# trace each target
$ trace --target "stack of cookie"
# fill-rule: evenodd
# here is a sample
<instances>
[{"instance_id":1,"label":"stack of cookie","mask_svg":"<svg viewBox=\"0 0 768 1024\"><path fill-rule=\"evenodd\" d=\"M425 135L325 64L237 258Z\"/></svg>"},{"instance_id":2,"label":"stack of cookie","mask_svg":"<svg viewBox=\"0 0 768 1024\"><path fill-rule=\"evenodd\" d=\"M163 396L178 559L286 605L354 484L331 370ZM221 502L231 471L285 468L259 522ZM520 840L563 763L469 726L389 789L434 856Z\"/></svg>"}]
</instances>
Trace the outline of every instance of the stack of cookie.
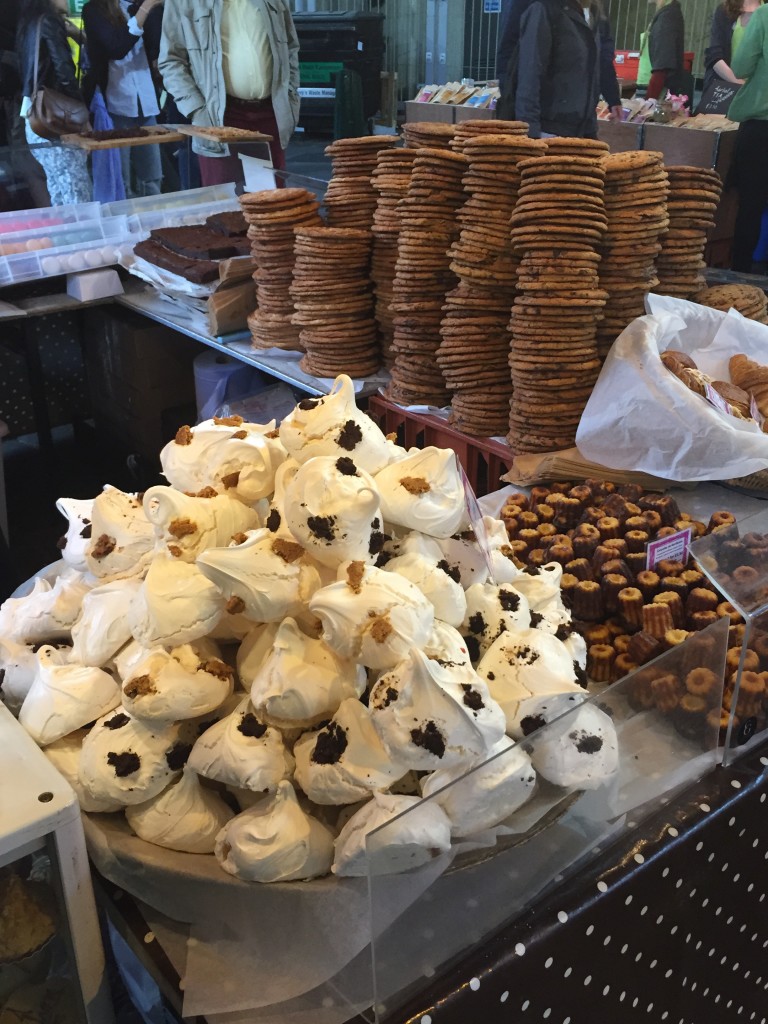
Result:
<instances>
[{"instance_id":1,"label":"stack of cookie","mask_svg":"<svg viewBox=\"0 0 768 1024\"><path fill-rule=\"evenodd\" d=\"M462 432L482 436L504 435L508 430L509 404L512 390L508 364L510 338L509 316L515 294L518 261L510 245L509 222L516 203L520 181L519 161L547 151L546 143L517 134L485 134L462 140L462 151L470 163L463 182L467 199L458 216L461 235L451 248L451 270L459 277L460 285L446 296L437 360L449 391L453 391L451 420Z\"/></svg>"},{"instance_id":2,"label":"stack of cookie","mask_svg":"<svg viewBox=\"0 0 768 1024\"><path fill-rule=\"evenodd\" d=\"M605 157L610 151L609 145L603 141L597 140L573 137L553 137L547 139L548 153L551 155L583 157L588 158Z\"/></svg>"},{"instance_id":3,"label":"stack of cookie","mask_svg":"<svg viewBox=\"0 0 768 1024\"><path fill-rule=\"evenodd\" d=\"M614 341L630 322L645 313L645 296L660 284L655 267L655 258L661 250L659 238L669 225L666 205L668 180L662 161L662 154L650 151L632 151L608 155L605 159L605 204L608 226L600 267L600 285L609 295L597 333L598 356L604 360Z\"/></svg>"},{"instance_id":4,"label":"stack of cookie","mask_svg":"<svg viewBox=\"0 0 768 1024\"><path fill-rule=\"evenodd\" d=\"M372 225L373 240L371 273L376 299L376 318L378 323L384 366L391 366L394 359L391 349L394 333L393 315L390 308L397 257L397 244L400 227L400 221L396 206L406 194L410 181L413 163L418 151L407 147L382 151L378 154L377 165L372 174L372 185L378 197Z\"/></svg>"},{"instance_id":5,"label":"stack of cookie","mask_svg":"<svg viewBox=\"0 0 768 1024\"><path fill-rule=\"evenodd\" d=\"M342 372L357 378L373 375L381 364L374 313L374 302L369 273L371 233L361 230L326 227L296 228L294 280L290 290L295 304L293 323L300 331L301 344L306 353L299 366L306 372L317 377L334 377Z\"/></svg>"},{"instance_id":6,"label":"stack of cookie","mask_svg":"<svg viewBox=\"0 0 768 1024\"><path fill-rule=\"evenodd\" d=\"M605 172L599 156L548 155L520 162L522 175L518 201L511 219L511 243L521 256L510 327L512 336L509 359L513 389L507 439L515 452L544 452L573 447L578 423L600 369L596 346L596 329L607 295L598 287L599 249L607 224L603 200Z\"/></svg>"},{"instance_id":7,"label":"stack of cookie","mask_svg":"<svg viewBox=\"0 0 768 1024\"><path fill-rule=\"evenodd\" d=\"M406 196L399 204L400 226L398 253L391 306L394 327L392 379L386 393L393 401L408 405L415 404L446 405L449 395L435 355L441 340L440 325L446 292L456 285L456 278L450 269L449 248L459 235L459 224L456 215L464 200L462 178L468 167L464 155L441 149L421 149L414 160L411 179Z\"/></svg>"},{"instance_id":8,"label":"stack of cookie","mask_svg":"<svg viewBox=\"0 0 768 1024\"><path fill-rule=\"evenodd\" d=\"M526 122L497 119L485 120L474 119L458 123L454 127L454 134L451 148L461 152L464 143L470 139L488 134L499 135L527 136L529 126Z\"/></svg>"},{"instance_id":9,"label":"stack of cookie","mask_svg":"<svg viewBox=\"0 0 768 1024\"><path fill-rule=\"evenodd\" d=\"M669 217L668 231L661 238L662 248L656 262L660 293L693 300L706 284L701 272L706 266L703 256L708 231L712 226L722 190L722 182L716 171L692 166L667 166L666 170L669 177L669 192L667 202Z\"/></svg>"},{"instance_id":10,"label":"stack of cookie","mask_svg":"<svg viewBox=\"0 0 768 1024\"><path fill-rule=\"evenodd\" d=\"M703 305L726 312L732 308L736 310L744 316L762 323L768 323L768 299L762 289L756 286L740 285L717 285L704 289L696 295L696 301Z\"/></svg>"},{"instance_id":11,"label":"stack of cookie","mask_svg":"<svg viewBox=\"0 0 768 1024\"><path fill-rule=\"evenodd\" d=\"M299 331L290 321L295 308L289 290L293 278L294 258L294 225L318 225L322 223L318 211L320 204L313 193L301 188L284 188L243 194L239 199L244 216L249 225L248 232L252 252L257 268L253 275L256 285L258 308L247 318L255 349L267 349L273 347L290 350L300 350Z\"/></svg>"},{"instance_id":12,"label":"stack of cookie","mask_svg":"<svg viewBox=\"0 0 768 1024\"><path fill-rule=\"evenodd\" d=\"M332 175L325 194L325 203L328 225L336 227L350 227L369 230L378 198L371 184L371 176L375 168L379 151L386 150L398 143L397 136L377 136L339 139L325 149L325 154L332 158Z\"/></svg>"},{"instance_id":13,"label":"stack of cookie","mask_svg":"<svg viewBox=\"0 0 768 1024\"><path fill-rule=\"evenodd\" d=\"M405 145L412 148L449 148L455 133L455 125L438 122L406 122L404 126L404 137Z\"/></svg>"}]
</instances>

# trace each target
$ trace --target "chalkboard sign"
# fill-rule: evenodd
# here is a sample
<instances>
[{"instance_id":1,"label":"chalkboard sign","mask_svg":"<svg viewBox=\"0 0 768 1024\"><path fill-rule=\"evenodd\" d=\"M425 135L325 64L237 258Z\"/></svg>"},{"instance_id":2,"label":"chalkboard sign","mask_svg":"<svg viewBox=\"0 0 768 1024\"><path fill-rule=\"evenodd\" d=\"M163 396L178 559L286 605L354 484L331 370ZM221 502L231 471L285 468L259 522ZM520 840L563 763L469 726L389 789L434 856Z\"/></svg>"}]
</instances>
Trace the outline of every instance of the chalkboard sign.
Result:
<instances>
[{"instance_id":1,"label":"chalkboard sign","mask_svg":"<svg viewBox=\"0 0 768 1024\"><path fill-rule=\"evenodd\" d=\"M696 113L701 114L718 114L727 115L732 101L739 89L739 85L727 82L715 77L704 90Z\"/></svg>"}]
</instances>

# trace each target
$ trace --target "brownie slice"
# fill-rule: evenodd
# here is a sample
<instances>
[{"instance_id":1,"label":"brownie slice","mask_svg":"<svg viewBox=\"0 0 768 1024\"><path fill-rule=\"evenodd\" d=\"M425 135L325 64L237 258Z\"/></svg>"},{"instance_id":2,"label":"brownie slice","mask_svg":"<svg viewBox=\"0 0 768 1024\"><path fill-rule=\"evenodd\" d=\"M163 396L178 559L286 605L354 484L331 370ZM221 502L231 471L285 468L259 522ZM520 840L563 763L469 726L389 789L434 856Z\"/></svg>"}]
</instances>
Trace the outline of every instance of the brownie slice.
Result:
<instances>
[{"instance_id":1,"label":"brownie slice","mask_svg":"<svg viewBox=\"0 0 768 1024\"><path fill-rule=\"evenodd\" d=\"M205 222L206 226L216 233L230 237L245 237L248 229L248 225L241 210L214 214L208 217Z\"/></svg>"},{"instance_id":2,"label":"brownie slice","mask_svg":"<svg viewBox=\"0 0 768 1024\"><path fill-rule=\"evenodd\" d=\"M246 238L227 238L203 225L157 229L150 231L150 237L173 252L192 259L217 260L239 256L250 255L250 244Z\"/></svg>"},{"instance_id":3,"label":"brownie slice","mask_svg":"<svg viewBox=\"0 0 768 1024\"><path fill-rule=\"evenodd\" d=\"M192 258L183 256L170 250L156 240L151 238L137 244L134 248L134 254L159 267L176 274L194 283L208 283L219 279L219 263L209 260Z\"/></svg>"}]
</instances>

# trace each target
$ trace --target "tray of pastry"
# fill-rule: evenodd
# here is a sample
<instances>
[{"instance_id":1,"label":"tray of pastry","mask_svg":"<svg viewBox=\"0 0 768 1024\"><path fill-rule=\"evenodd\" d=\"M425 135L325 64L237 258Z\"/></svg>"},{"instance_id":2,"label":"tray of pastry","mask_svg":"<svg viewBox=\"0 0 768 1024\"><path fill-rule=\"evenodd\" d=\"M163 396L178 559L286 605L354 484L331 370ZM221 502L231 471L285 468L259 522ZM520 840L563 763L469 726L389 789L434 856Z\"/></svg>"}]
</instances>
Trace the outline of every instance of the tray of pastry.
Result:
<instances>
[{"instance_id":1,"label":"tray of pastry","mask_svg":"<svg viewBox=\"0 0 768 1024\"><path fill-rule=\"evenodd\" d=\"M163 125L147 125L139 128L123 129L114 129L103 131L93 131L80 134L62 135L61 140L64 145L76 146L90 151L169 142L178 142L183 140L182 134L176 130L176 126L169 128Z\"/></svg>"},{"instance_id":2,"label":"tray of pastry","mask_svg":"<svg viewBox=\"0 0 768 1024\"><path fill-rule=\"evenodd\" d=\"M182 134L218 142L227 143L271 142L273 137L262 132L226 126L197 126L182 124L173 127Z\"/></svg>"}]
</instances>

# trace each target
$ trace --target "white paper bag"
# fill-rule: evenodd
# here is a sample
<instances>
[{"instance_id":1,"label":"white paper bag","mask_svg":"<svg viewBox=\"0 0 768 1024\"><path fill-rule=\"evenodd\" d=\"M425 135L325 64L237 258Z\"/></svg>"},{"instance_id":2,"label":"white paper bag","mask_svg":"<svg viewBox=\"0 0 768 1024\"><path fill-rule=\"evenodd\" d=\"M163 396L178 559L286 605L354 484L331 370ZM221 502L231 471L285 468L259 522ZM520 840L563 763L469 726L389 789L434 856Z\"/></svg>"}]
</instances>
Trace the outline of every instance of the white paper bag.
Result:
<instances>
[{"instance_id":1,"label":"white paper bag","mask_svg":"<svg viewBox=\"0 0 768 1024\"><path fill-rule=\"evenodd\" d=\"M653 315L641 316L627 327L613 345L582 416L575 441L583 457L611 468L641 471L680 482L726 479L750 475L768 467L768 437L755 424L723 414L697 393L692 392L660 362L659 354L669 348L691 354L700 370L715 379L729 381L728 361L737 352L768 365L768 326L746 319L733 309L726 313L670 297L649 296L647 305Z\"/></svg>"}]
</instances>

